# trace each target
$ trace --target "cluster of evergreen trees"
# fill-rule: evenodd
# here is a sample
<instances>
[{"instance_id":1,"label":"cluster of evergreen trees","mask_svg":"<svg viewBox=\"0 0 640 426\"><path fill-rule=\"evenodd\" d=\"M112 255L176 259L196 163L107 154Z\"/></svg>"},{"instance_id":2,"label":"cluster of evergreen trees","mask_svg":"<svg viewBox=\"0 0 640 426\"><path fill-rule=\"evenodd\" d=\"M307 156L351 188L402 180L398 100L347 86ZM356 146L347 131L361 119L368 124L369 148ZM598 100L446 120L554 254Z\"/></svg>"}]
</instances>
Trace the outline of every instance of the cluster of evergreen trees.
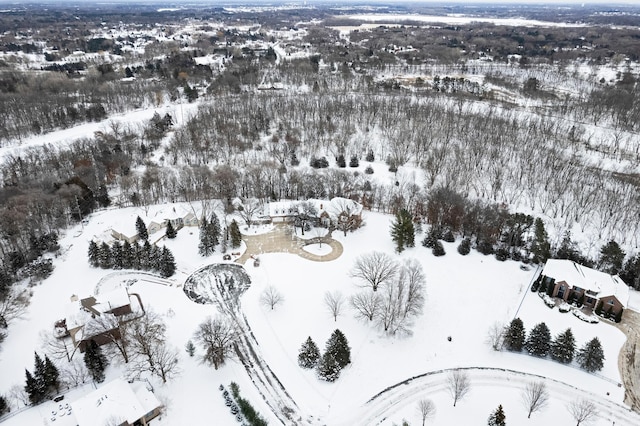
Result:
<instances>
[{"instance_id":1,"label":"cluster of evergreen trees","mask_svg":"<svg viewBox=\"0 0 640 426\"><path fill-rule=\"evenodd\" d=\"M329 382L333 382L338 379L341 370L351 362L350 357L350 348L347 340L343 333L337 328L326 343L325 352L321 355L317 346L310 336L303 344L299 350L298 361L299 365L304 368L316 368L318 377Z\"/></svg>"},{"instance_id":2,"label":"cluster of evergreen trees","mask_svg":"<svg viewBox=\"0 0 640 426\"><path fill-rule=\"evenodd\" d=\"M59 376L59 372L57 368L46 355L44 360L40 357L38 353L34 353L34 369L33 373L25 369L26 378L25 389L31 403L35 405L53 396L59 392L60 385Z\"/></svg>"},{"instance_id":3,"label":"cluster of evergreen trees","mask_svg":"<svg viewBox=\"0 0 640 426\"><path fill-rule=\"evenodd\" d=\"M527 336L523 323L520 318L515 318L505 330L504 335L504 346L507 350L521 352L524 348L529 354L540 357L546 357L550 355L553 360L567 364L572 362L575 357L582 368L590 372L602 370L605 357L600 341L597 337L588 342L580 349L576 351L576 342L570 327L552 339L548 326L543 322L536 325Z\"/></svg>"},{"instance_id":4,"label":"cluster of evergreen trees","mask_svg":"<svg viewBox=\"0 0 640 426\"><path fill-rule=\"evenodd\" d=\"M219 220L215 212L208 221L206 217L202 218L199 229L199 254L203 256L208 256L215 252L215 249L219 242L221 234L221 228Z\"/></svg>"},{"instance_id":5,"label":"cluster of evergreen trees","mask_svg":"<svg viewBox=\"0 0 640 426\"><path fill-rule=\"evenodd\" d=\"M175 272L176 268L175 259L171 251L166 247L159 248L145 240L144 244L114 241L111 246L104 242L100 246L94 241L90 241L88 251L88 260L91 266L106 269L131 269L157 272L164 277L171 277Z\"/></svg>"},{"instance_id":6,"label":"cluster of evergreen trees","mask_svg":"<svg viewBox=\"0 0 640 426\"><path fill-rule=\"evenodd\" d=\"M260 415L250 403L247 399L243 398L240 394L239 387L235 382L231 382L230 387L233 397L237 403L240 411L250 426L267 426L268 422Z\"/></svg>"}]
</instances>

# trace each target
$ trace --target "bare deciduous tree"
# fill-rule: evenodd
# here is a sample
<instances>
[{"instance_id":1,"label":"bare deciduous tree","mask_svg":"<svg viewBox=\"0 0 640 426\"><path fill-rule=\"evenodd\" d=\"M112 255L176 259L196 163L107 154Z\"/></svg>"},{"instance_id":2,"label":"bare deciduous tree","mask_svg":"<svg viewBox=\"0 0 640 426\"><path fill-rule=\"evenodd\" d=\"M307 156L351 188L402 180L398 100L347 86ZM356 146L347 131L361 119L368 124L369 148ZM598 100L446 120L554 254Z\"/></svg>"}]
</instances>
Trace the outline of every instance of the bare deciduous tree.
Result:
<instances>
[{"instance_id":1,"label":"bare deciduous tree","mask_svg":"<svg viewBox=\"0 0 640 426\"><path fill-rule=\"evenodd\" d=\"M359 279L364 282L364 287L371 287L373 291L377 291L380 286L396 277L399 268L398 264L392 257L385 253L379 252L373 252L362 255L357 258L354 266L350 272L350 277Z\"/></svg>"},{"instance_id":2,"label":"bare deciduous tree","mask_svg":"<svg viewBox=\"0 0 640 426\"><path fill-rule=\"evenodd\" d=\"M493 350L498 351L502 348L503 340L505 329L505 325L498 322L494 322L494 324L488 329L487 335L486 342L491 346Z\"/></svg>"},{"instance_id":3,"label":"bare deciduous tree","mask_svg":"<svg viewBox=\"0 0 640 426\"><path fill-rule=\"evenodd\" d=\"M381 301L380 294L366 290L352 296L350 300L352 306L356 311L356 316L371 321L374 319L378 313L381 305Z\"/></svg>"},{"instance_id":4,"label":"bare deciduous tree","mask_svg":"<svg viewBox=\"0 0 640 426\"><path fill-rule=\"evenodd\" d=\"M13 406L17 409L28 406L30 402L28 394L25 390L24 385L16 384L10 388L8 393L8 397L11 401Z\"/></svg>"},{"instance_id":5,"label":"bare deciduous tree","mask_svg":"<svg viewBox=\"0 0 640 426\"><path fill-rule=\"evenodd\" d=\"M449 392L453 399L453 406L455 407L458 401L462 399L469 392L471 387L469 378L468 373L462 370L457 369L450 372L447 378L447 388Z\"/></svg>"},{"instance_id":6,"label":"bare deciduous tree","mask_svg":"<svg viewBox=\"0 0 640 426\"><path fill-rule=\"evenodd\" d=\"M423 399L418 402L418 406L417 408L421 418L422 422L422 426L424 426L427 419L432 417L435 413L436 409L433 401L429 399Z\"/></svg>"},{"instance_id":7,"label":"bare deciduous tree","mask_svg":"<svg viewBox=\"0 0 640 426\"><path fill-rule=\"evenodd\" d=\"M161 378L164 382L176 375L179 371L178 366L178 352L176 348L169 347L165 339L166 326L162 318L158 314L151 310L147 310L144 316L128 323L129 331L128 330L129 350L133 355L131 358L133 362L129 368L129 372L134 372L134 376L139 376L141 372L147 371Z\"/></svg>"},{"instance_id":8,"label":"bare deciduous tree","mask_svg":"<svg viewBox=\"0 0 640 426\"><path fill-rule=\"evenodd\" d=\"M49 330L41 330L39 335L40 339L40 345L44 352L54 359L59 360L65 359L70 362L76 349L73 344L73 343L69 337L57 337Z\"/></svg>"},{"instance_id":9,"label":"bare deciduous tree","mask_svg":"<svg viewBox=\"0 0 640 426\"><path fill-rule=\"evenodd\" d=\"M531 382L527 384L522 394L522 400L528 411L528 418L530 418L531 414L543 408L547 404L549 396L546 385L542 380L537 382Z\"/></svg>"},{"instance_id":10,"label":"bare deciduous tree","mask_svg":"<svg viewBox=\"0 0 640 426\"><path fill-rule=\"evenodd\" d=\"M260 303L265 306L269 307L272 311L279 304L284 301L284 296L272 285L265 288L262 292L260 296Z\"/></svg>"},{"instance_id":11,"label":"bare deciduous tree","mask_svg":"<svg viewBox=\"0 0 640 426\"><path fill-rule=\"evenodd\" d=\"M576 426L580 426L581 424L589 422L595 419L598 415L597 407L590 401L586 399L582 398L573 401L569 403L567 407L572 416L577 423Z\"/></svg>"},{"instance_id":12,"label":"bare deciduous tree","mask_svg":"<svg viewBox=\"0 0 640 426\"><path fill-rule=\"evenodd\" d=\"M78 386L86 382L91 381L91 375L88 370L85 363L82 359L77 358L72 360L68 363L63 366L60 370L60 377L61 381L69 387L73 387Z\"/></svg>"},{"instance_id":13,"label":"bare deciduous tree","mask_svg":"<svg viewBox=\"0 0 640 426\"><path fill-rule=\"evenodd\" d=\"M262 209L263 207L259 200L255 199L248 199L243 202L241 206L238 207L238 212L249 228L252 225L253 219Z\"/></svg>"},{"instance_id":14,"label":"bare deciduous tree","mask_svg":"<svg viewBox=\"0 0 640 426\"><path fill-rule=\"evenodd\" d=\"M0 299L0 328L7 328L10 323L14 320L21 317L25 313L28 306L30 297L28 292L25 290L20 290L17 288L11 288L6 296Z\"/></svg>"},{"instance_id":15,"label":"bare deciduous tree","mask_svg":"<svg viewBox=\"0 0 640 426\"><path fill-rule=\"evenodd\" d=\"M341 313L344 303L344 297L340 291L329 292L327 291L324 296L324 301L327 308L331 314L335 321L337 321L337 318Z\"/></svg>"},{"instance_id":16,"label":"bare deciduous tree","mask_svg":"<svg viewBox=\"0 0 640 426\"><path fill-rule=\"evenodd\" d=\"M117 317L111 314L102 314L93 318L85 327L85 332L89 335L99 335L103 336L109 340L122 358L125 363L129 363L130 357L128 346L130 342L129 334L130 324L125 317ZM155 315L152 311L151 315Z\"/></svg>"},{"instance_id":17,"label":"bare deciduous tree","mask_svg":"<svg viewBox=\"0 0 640 426\"><path fill-rule=\"evenodd\" d=\"M217 369L233 354L233 346L239 336L236 326L228 320L221 317L212 318L208 317L205 321L200 324L197 329L194 336L194 340L203 346L205 351L204 360L210 363Z\"/></svg>"}]
</instances>

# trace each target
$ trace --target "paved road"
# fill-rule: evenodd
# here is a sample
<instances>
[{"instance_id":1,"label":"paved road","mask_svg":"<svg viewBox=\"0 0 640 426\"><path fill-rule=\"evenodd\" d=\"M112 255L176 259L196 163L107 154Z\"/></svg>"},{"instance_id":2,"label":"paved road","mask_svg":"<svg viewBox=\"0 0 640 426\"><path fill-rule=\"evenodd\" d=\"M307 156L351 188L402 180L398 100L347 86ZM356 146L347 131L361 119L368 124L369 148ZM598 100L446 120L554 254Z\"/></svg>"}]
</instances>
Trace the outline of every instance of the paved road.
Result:
<instances>
[{"instance_id":1,"label":"paved road","mask_svg":"<svg viewBox=\"0 0 640 426\"><path fill-rule=\"evenodd\" d=\"M343 252L343 247L341 243L335 240L328 235L311 239L303 239L292 234L292 227L285 224L276 224L273 230L265 234L253 235L243 235L243 240L248 248L245 252L236 262L243 264L253 256L257 256L266 253L291 253L312 261L325 262L334 260L340 257ZM318 255L310 253L303 248L305 245L316 244L321 241L324 244L331 246L332 251L325 255Z\"/></svg>"},{"instance_id":2,"label":"paved road","mask_svg":"<svg viewBox=\"0 0 640 426\"><path fill-rule=\"evenodd\" d=\"M621 349L618 360L619 362L619 368L625 389L625 403L629 404L636 412L640 412L640 355L638 351L640 344L640 313L634 311L626 308L621 323L615 325L627 335L627 340Z\"/></svg>"}]
</instances>

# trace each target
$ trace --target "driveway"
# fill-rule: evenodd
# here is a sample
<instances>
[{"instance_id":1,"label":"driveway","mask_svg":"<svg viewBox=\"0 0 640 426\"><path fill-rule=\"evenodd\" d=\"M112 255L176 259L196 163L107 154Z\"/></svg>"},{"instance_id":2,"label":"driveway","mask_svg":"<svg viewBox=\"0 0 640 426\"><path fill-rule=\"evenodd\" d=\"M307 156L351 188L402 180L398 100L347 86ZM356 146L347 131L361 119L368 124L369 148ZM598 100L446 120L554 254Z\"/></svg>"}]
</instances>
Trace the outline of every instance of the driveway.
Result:
<instances>
[{"instance_id":1,"label":"driveway","mask_svg":"<svg viewBox=\"0 0 640 426\"><path fill-rule=\"evenodd\" d=\"M293 234L293 227L286 224L276 224L273 230L265 234L253 235L243 235L242 237L247 247L245 252L236 262L243 264L253 256L257 256L266 253L291 253L312 261L323 262L331 261L340 257L343 252L343 247L341 243L335 240L328 234L321 237L315 237L311 239L302 239ZM325 255L318 255L310 253L303 248L304 246L319 243L319 241L332 247L332 251Z\"/></svg>"}]
</instances>

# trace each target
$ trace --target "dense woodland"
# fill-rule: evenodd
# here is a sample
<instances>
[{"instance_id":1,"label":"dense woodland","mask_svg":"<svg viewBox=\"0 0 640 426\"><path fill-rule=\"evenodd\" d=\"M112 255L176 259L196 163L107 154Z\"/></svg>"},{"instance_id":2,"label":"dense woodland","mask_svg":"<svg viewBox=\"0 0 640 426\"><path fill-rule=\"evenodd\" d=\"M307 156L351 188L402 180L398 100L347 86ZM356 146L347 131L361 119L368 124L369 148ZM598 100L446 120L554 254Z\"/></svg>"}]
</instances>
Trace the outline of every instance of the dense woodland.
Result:
<instances>
[{"instance_id":1,"label":"dense woodland","mask_svg":"<svg viewBox=\"0 0 640 426\"><path fill-rule=\"evenodd\" d=\"M63 7L55 15L30 14L17 9L0 17L0 146L18 146L26 138L88 122L106 120L111 114L173 103L199 102L197 113L183 126L176 126L174 117L157 115L142 125L108 122L90 138L23 149L4 155L0 169L0 297L10 300L14 283L48 276L59 234L94 211L109 206L144 206L156 203L221 199L231 211L233 198L268 200L345 197L357 200L370 210L392 213L407 210L417 227L437 240L449 234L466 238L471 247L504 258L540 262L552 255L566 257L622 274L628 283L640 289L640 175L640 106L637 63L640 53L638 28L609 26L626 23L627 13L611 14L608 21L588 8L579 18L593 26L533 28L481 24L428 26L410 22L341 34L335 27L360 24L317 9L271 11L249 16L212 9L161 14L143 8L132 14L120 8L80 12L86 19L78 20ZM596 77L597 68L607 66L618 69L612 78ZM197 59L208 56L218 60L214 65L199 65ZM531 10L531 19L550 19L543 11ZM577 245L572 234L577 229L584 233ZM358 166L385 163L384 170ZM278 41L286 56L271 48ZM0 311L5 327L10 313ZM328 19L323 23L311 23L311 18ZM423 171L424 180L411 170Z\"/></svg>"}]
</instances>

